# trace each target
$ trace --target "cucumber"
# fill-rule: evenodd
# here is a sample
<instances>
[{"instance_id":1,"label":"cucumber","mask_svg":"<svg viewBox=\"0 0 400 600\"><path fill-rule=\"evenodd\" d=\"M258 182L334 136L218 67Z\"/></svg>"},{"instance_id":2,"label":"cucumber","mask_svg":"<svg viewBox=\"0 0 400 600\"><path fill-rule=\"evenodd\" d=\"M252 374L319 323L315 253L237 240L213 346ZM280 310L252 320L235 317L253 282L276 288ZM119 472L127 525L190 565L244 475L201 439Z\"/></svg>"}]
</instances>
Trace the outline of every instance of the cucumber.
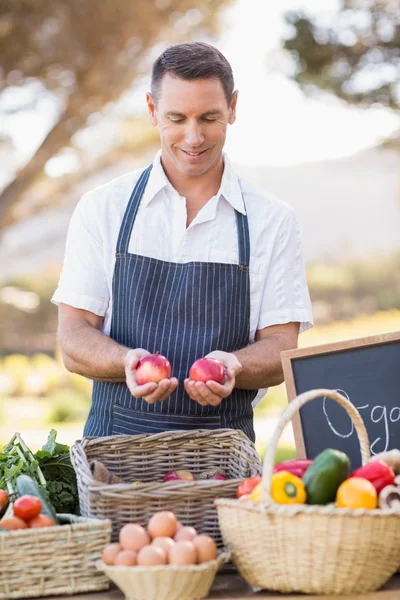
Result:
<instances>
[{"instance_id":1,"label":"cucumber","mask_svg":"<svg viewBox=\"0 0 400 600\"><path fill-rule=\"evenodd\" d=\"M348 457L345 453L331 449L326 449L317 456L303 475L302 480L305 486L307 494L307 504L319 505L326 504L335 501L337 489L344 480L348 478L350 471L350 461Z\"/></svg>"},{"instance_id":2,"label":"cucumber","mask_svg":"<svg viewBox=\"0 0 400 600\"><path fill-rule=\"evenodd\" d=\"M54 509L50 503L46 499L44 491L32 478L26 475L18 475L16 482L17 489L19 496L30 495L39 498L42 504L42 508L41 513L48 516L53 520L56 525L60 524Z\"/></svg>"}]
</instances>

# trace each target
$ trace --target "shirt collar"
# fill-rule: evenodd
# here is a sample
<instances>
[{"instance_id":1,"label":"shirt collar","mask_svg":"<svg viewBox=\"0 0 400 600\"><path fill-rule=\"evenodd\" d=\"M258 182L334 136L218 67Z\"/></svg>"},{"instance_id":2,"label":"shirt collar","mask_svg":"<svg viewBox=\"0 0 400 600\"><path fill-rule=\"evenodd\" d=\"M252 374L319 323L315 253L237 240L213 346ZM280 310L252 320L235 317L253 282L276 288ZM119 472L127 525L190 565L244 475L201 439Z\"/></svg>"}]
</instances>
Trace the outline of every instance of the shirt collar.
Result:
<instances>
[{"instance_id":1,"label":"shirt collar","mask_svg":"<svg viewBox=\"0 0 400 600\"><path fill-rule=\"evenodd\" d=\"M220 188L216 196L217 200L222 196L234 209L243 214L246 214L242 193L239 180L233 169L232 165L226 153L223 151L224 169ZM153 165L142 201L145 208L162 188L170 186L172 187L166 175L161 163L161 150L159 150L156 155L153 161Z\"/></svg>"}]
</instances>

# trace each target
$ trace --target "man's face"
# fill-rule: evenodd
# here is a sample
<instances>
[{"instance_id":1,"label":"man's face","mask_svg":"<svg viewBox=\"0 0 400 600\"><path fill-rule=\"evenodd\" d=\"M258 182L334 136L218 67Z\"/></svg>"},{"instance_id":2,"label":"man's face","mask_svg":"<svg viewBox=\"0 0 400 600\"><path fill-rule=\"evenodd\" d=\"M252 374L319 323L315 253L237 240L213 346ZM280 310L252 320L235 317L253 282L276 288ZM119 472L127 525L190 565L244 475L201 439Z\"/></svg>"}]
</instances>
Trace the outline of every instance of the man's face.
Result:
<instances>
[{"instance_id":1,"label":"man's face","mask_svg":"<svg viewBox=\"0 0 400 600\"><path fill-rule=\"evenodd\" d=\"M162 160L165 170L188 176L200 176L208 172L213 167L218 167L222 161L222 150L225 142L227 125L234 123L236 110L237 92L234 93L229 107L226 99L221 81L213 78L193 80L183 80L167 73L162 80L157 106L151 95L146 95L151 123L159 127L162 150Z\"/></svg>"}]
</instances>

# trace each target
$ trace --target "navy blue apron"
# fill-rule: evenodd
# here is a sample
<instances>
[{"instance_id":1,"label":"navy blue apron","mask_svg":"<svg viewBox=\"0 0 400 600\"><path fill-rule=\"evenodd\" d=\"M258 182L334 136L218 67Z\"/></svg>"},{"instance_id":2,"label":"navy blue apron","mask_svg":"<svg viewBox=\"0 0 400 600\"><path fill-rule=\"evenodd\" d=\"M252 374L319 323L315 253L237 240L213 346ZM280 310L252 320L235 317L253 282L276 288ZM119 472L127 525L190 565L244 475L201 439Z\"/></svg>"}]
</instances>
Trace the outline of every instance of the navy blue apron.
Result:
<instances>
[{"instance_id":1,"label":"navy blue apron","mask_svg":"<svg viewBox=\"0 0 400 600\"><path fill-rule=\"evenodd\" d=\"M118 434L131 435L172 430L232 428L242 430L254 442L252 401L258 390L235 389L218 407L203 406L190 399L184 388L184 382L194 361L215 350L231 352L247 346L249 342L250 312L250 281L249 276L250 244L247 217L235 210L238 236L239 264L198 262L174 263L129 253L128 248L135 219L151 170L151 164L141 175L132 193L124 215L116 247L116 260L113 278L113 304L110 337L120 344L130 348L145 348L151 353L159 352L168 358L172 367L172 375L180 381L178 387L165 401L149 404L145 400L133 398L125 383L102 382L94 381L91 409L84 430L84 436L102 436Z\"/></svg>"}]
</instances>

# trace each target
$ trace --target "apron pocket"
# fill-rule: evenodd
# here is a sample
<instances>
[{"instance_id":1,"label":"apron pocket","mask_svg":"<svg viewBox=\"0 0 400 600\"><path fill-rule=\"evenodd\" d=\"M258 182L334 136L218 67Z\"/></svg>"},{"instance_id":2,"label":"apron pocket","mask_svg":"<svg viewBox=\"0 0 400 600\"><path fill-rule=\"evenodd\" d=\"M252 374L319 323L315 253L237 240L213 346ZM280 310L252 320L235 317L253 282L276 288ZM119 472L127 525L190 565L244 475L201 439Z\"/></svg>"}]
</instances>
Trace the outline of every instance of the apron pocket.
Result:
<instances>
[{"instance_id":1,"label":"apron pocket","mask_svg":"<svg viewBox=\"0 0 400 600\"><path fill-rule=\"evenodd\" d=\"M171 414L148 412L140 412L115 404L113 411L113 419L112 434L131 435L144 434L154 434L166 431L180 430L205 429L218 429L222 428L221 419L219 415L207 416L203 416Z\"/></svg>"}]
</instances>

